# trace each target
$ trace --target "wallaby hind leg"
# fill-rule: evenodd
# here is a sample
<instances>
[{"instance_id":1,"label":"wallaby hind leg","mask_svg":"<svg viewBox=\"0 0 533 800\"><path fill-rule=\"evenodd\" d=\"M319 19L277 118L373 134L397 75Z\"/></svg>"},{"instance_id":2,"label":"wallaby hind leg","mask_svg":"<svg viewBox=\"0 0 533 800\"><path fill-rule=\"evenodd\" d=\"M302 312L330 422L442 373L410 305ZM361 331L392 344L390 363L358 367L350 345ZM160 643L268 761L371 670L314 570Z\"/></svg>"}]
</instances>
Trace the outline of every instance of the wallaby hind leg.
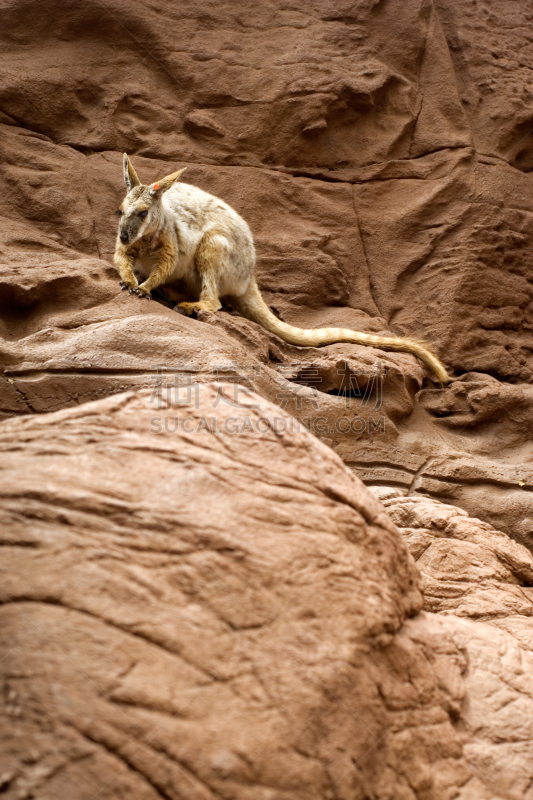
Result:
<instances>
[{"instance_id":1,"label":"wallaby hind leg","mask_svg":"<svg viewBox=\"0 0 533 800\"><path fill-rule=\"evenodd\" d=\"M227 240L222 235L209 232L202 238L195 255L195 267L201 282L201 288L199 300L195 302L184 302L179 304L179 308L188 315L192 315L199 311L206 311L215 312L221 308L218 285L218 275L226 273L229 267L229 248Z\"/></svg>"},{"instance_id":2,"label":"wallaby hind leg","mask_svg":"<svg viewBox=\"0 0 533 800\"><path fill-rule=\"evenodd\" d=\"M188 299L188 295L184 292L178 290L172 285L167 284L163 284L161 288L167 296L169 300L178 305L180 302L184 302Z\"/></svg>"}]
</instances>

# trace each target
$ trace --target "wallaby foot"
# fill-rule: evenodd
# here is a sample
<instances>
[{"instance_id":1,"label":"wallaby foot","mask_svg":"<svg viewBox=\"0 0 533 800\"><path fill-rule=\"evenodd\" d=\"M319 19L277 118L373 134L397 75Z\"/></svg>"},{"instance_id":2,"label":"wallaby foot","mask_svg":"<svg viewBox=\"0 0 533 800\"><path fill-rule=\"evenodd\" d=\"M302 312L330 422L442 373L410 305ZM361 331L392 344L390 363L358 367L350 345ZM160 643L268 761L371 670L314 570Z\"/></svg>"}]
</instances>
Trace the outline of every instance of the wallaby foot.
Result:
<instances>
[{"instance_id":1,"label":"wallaby foot","mask_svg":"<svg viewBox=\"0 0 533 800\"><path fill-rule=\"evenodd\" d=\"M182 310L187 316L194 316L200 311L214 312L219 309L215 308L215 304L209 301L196 301L194 302L183 302L178 305L178 308Z\"/></svg>"}]
</instances>

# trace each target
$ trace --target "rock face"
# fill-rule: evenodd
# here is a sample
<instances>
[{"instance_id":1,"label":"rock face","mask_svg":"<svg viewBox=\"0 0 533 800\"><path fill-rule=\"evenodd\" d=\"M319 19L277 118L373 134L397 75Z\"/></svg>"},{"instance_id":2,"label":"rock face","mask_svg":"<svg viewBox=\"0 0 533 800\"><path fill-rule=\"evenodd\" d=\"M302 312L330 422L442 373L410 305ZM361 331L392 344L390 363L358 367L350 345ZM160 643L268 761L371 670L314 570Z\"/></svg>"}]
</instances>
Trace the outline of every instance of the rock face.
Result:
<instances>
[{"instance_id":1,"label":"rock face","mask_svg":"<svg viewBox=\"0 0 533 800\"><path fill-rule=\"evenodd\" d=\"M3 374L0 401L1 415L40 413L152 383L158 367L202 381L234 376L301 418L367 482L413 488L463 508L532 547L533 479L522 420L529 419L533 319L531 285L533 197L530 178L532 110L528 92L533 57L528 41L528 5L470 2L411 0L398 4L321 2L290 7L276 0L252 9L238 1L206 6L157 4L149 11L130 3L55 4L18 0L4 8L0 179L1 187L0 298ZM331 324L420 337L431 342L458 378L448 390L427 390L412 409L425 372L413 358L344 344L310 351L285 345L227 311L200 321L177 320L170 308L119 295L111 260L116 228L114 213L123 195L120 158L128 150L143 180L150 181L185 164L184 179L224 198L247 218L257 242L259 281L268 302L285 320L308 327Z\"/></svg>"},{"instance_id":2,"label":"rock face","mask_svg":"<svg viewBox=\"0 0 533 800\"><path fill-rule=\"evenodd\" d=\"M236 403L229 385L202 386L195 401L155 411L149 392L121 395L73 410L3 425L2 463L10 471L3 486L5 522L19 518L6 531L2 591L9 727L5 731L7 783L45 797L133 796L138 797L313 797L364 796L397 774L396 756L381 744L389 734L387 696L406 694L400 661L407 637L395 638L405 618L420 610L416 570L398 533L376 500L327 448L309 434L281 433L279 423L292 420L245 389ZM427 707L421 718L447 739L445 759L435 753L435 785L467 774L457 736L444 709L445 702L423 648L412 645L415 663L427 676ZM406 696L392 715L416 725L411 744L399 736L397 747L414 762L416 737L425 738L415 697ZM173 435L153 433L163 416L177 428ZM19 754L31 752L33 766L26 766ZM62 452L50 453L54 441Z\"/></svg>"},{"instance_id":3,"label":"rock face","mask_svg":"<svg viewBox=\"0 0 533 800\"><path fill-rule=\"evenodd\" d=\"M400 528L410 551L421 571L421 587L425 596L425 607L444 616L439 621L465 659L463 721L471 736L464 746L465 757L475 773L496 795L515 800L533 797L533 753L531 721L533 717L533 560L530 552L487 524L471 518L462 510L422 497L404 497L396 490L383 488L378 490L391 517Z\"/></svg>"},{"instance_id":4,"label":"rock face","mask_svg":"<svg viewBox=\"0 0 533 800\"><path fill-rule=\"evenodd\" d=\"M472 518L463 510L427 498L412 496L405 497L396 492L382 489L380 493L391 517L404 534L408 548L420 568L426 608L432 611L477 619L499 619L510 615L533 616L533 557L530 552L487 524Z\"/></svg>"},{"instance_id":5,"label":"rock face","mask_svg":"<svg viewBox=\"0 0 533 800\"><path fill-rule=\"evenodd\" d=\"M9 0L2 9L0 105L0 438L11 473L3 470L8 564L5 591L6 705L10 743L0 785L7 800L59 798L128 797L219 797L267 800L284 798L533 800L531 684L533 551L532 383L533 135L531 13L528 3L467 0L265 2L154 3ZM447 388L434 385L413 356L344 344L315 349L290 346L228 309L193 320L177 315L163 298L151 303L121 292L112 259L125 150L146 183L186 165L184 180L224 198L246 218L256 239L258 279L266 300L281 319L306 327L331 325L421 338L431 343L455 377ZM232 415L277 420L273 429L216 432L211 423L230 419L222 399L208 414L202 431L174 430L171 418L200 396L202 409L213 404L221 380ZM352 474L380 495L387 513Z\"/></svg>"},{"instance_id":6,"label":"rock face","mask_svg":"<svg viewBox=\"0 0 533 800\"><path fill-rule=\"evenodd\" d=\"M231 383L200 386L189 403L171 402L156 410L149 391L119 395L75 409L5 423L1 428L3 569L2 582L2 655L5 680L5 718L1 775L6 796L19 798L160 797L304 798L427 797L490 796L475 771L488 756L464 735L470 717L482 713L485 692L478 685L466 716L463 710L465 655L453 640L465 631L419 614L422 602L416 569L402 538L377 500L325 445L308 433L291 430L294 420L245 388L236 402ZM172 420L173 434L157 433L162 419ZM474 769L462 750L469 740ZM523 552L515 558L532 569Z\"/></svg>"}]
</instances>

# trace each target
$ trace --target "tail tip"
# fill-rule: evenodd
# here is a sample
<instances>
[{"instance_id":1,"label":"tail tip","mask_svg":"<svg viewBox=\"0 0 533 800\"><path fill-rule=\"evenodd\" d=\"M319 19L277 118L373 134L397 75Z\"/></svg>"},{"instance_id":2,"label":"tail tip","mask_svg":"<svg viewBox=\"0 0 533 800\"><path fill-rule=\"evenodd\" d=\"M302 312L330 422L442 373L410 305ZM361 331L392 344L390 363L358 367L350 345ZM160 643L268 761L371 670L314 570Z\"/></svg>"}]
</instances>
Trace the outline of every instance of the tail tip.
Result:
<instances>
[{"instance_id":1,"label":"tail tip","mask_svg":"<svg viewBox=\"0 0 533 800\"><path fill-rule=\"evenodd\" d=\"M438 366L434 364L432 371L434 375L440 383L446 386L450 383L453 379L448 373L443 365L439 364Z\"/></svg>"}]
</instances>

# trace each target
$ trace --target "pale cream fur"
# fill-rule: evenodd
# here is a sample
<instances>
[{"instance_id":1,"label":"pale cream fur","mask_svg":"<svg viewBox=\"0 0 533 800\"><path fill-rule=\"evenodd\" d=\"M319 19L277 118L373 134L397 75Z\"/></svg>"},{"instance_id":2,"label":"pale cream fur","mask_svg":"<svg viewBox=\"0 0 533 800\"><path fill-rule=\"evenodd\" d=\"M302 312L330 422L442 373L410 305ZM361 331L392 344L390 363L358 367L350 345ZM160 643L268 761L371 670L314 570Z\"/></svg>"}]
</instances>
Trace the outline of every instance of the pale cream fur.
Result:
<instances>
[{"instance_id":1,"label":"pale cream fur","mask_svg":"<svg viewBox=\"0 0 533 800\"><path fill-rule=\"evenodd\" d=\"M292 326L278 319L265 304L255 279L255 250L251 231L242 217L226 203L196 187L178 182L182 169L149 186L142 185L128 157L124 153L124 177L128 191L121 207L121 215L114 260L119 270L122 286L142 296L150 296L150 291L158 286L182 281L196 301L179 303L179 307L189 315L201 310L215 312L221 307L220 298L226 298L241 313L289 343L302 346L319 346L340 341L373 346L387 350L404 351L416 355L443 384L450 379L443 365L425 344L408 338L381 336L339 328L303 329ZM139 285L135 273L140 274L144 279Z\"/></svg>"}]
</instances>

